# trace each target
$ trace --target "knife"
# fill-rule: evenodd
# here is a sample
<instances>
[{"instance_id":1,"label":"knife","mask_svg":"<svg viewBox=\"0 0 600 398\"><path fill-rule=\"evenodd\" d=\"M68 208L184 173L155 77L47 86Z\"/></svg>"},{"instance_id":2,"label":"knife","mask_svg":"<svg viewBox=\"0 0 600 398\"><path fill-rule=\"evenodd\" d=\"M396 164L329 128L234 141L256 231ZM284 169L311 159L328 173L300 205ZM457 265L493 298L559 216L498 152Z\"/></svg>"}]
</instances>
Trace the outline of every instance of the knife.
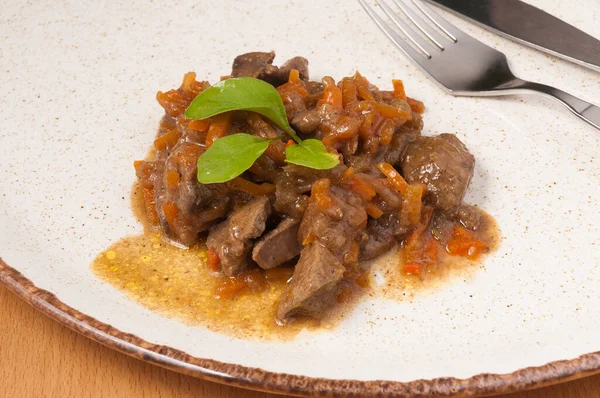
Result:
<instances>
[{"instance_id":1,"label":"knife","mask_svg":"<svg viewBox=\"0 0 600 398\"><path fill-rule=\"evenodd\" d=\"M426 0L432 3L437 4L449 11L464 17L487 29L516 41L595 70L600 72L600 41L569 24L537 8L519 0Z\"/></svg>"}]
</instances>

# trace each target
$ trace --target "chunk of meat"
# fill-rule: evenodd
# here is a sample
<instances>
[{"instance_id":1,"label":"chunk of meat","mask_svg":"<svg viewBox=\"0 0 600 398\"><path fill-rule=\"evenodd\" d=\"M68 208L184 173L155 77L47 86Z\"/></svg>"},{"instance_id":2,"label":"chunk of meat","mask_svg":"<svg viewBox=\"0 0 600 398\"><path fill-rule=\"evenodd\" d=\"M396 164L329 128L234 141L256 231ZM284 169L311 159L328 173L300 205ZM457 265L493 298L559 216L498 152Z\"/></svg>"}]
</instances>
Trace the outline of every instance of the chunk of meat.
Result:
<instances>
[{"instance_id":1,"label":"chunk of meat","mask_svg":"<svg viewBox=\"0 0 600 398\"><path fill-rule=\"evenodd\" d=\"M427 199L437 208L448 214L454 214L458 210L474 171L475 159L462 142L454 134L442 134L438 136L429 137L421 136L408 146L402 164L402 172L407 182L411 184L416 183L422 183L427 185Z\"/></svg>"},{"instance_id":2,"label":"chunk of meat","mask_svg":"<svg viewBox=\"0 0 600 398\"><path fill-rule=\"evenodd\" d=\"M392 248L396 243L404 238L411 232L411 228L402 226L400 223L399 212L385 214L378 219L369 219L367 230L368 238L361 244L360 251L359 260L363 261L375 258L383 254Z\"/></svg>"},{"instance_id":3,"label":"chunk of meat","mask_svg":"<svg viewBox=\"0 0 600 398\"><path fill-rule=\"evenodd\" d=\"M263 79L276 86L280 85L288 81L291 70L298 70L300 79L306 81L309 79L308 64L308 59L297 56L292 58L279 67L275 67L271 66L266 68L264 74Z\"/></svg>"},{"instance_id":4,"label":"chunk of meat","mask_svg":"<svg viewBox=\"0 0 600 398\"><path fill-rule=\"evenodd\" d=\"M301 315L313 317L320 317L324 311L331 303L338 289L339 282L342 280L345 268L330 251L318 242L314 242L304 248L297 264L291 281L287 289L281 297L276 314L277 323L284 324L294 317Z\"/></svg>"},{"instance_id":5,"label":"chunk of meat","mask_svg":"<svg viewBox=\"0 0 600 398\"><path fill-rule=\"evenodd\" d=\"M226 194L226 188L224 184L215 184L205 185L197 183L197 158L205 151L201 147L191 143L184 142L177 145L167 157L160 178L156 178L154 182L155 201L158 217L161 225L167 236L174 241L187 246L193 245L198 240L198 234L213 225L216 219L223 217L229 209L229 198Z\"/></svg>"},{"instance_id":6,"label":"chunk of meat","mask_svg":"<svg viewBox=\"0 0 600 398\"><path fill-rule=\"evenodd\" d=\"M321 118L318 111L314 108L309 110L299 112L294 115L291 121L291 125L298 131L303 134L313 134L317 130L321 123Z\"/></svg>"},{"instance_id":7,"label":"chunk of meat","mask_svg":"<svg viewBox=\"0 0 600 398\"><path fill-rule=\"evenodd\" d=\"M344 172L347 168L341 164L329 170L318 170L296 165L290 164L283 167L276 179L275 206L276 211L287 215L292 218L301 219L308 204L309 194L313 183L320 178L329 178L335 182L340 180Z\"/></svg>"},{"instance_id":8,"label":"chunk of meat","mask_svg":"<svg viewBox=\"0 0 600 398\"><path fill-rule=\"evenodd\" d=\"M231 77L248 77L259 78L263 77L266 69L271 66L275 56L275 52L250 52L237 56L234 60L232 67Z\"/></svg>"},{"instance_id":9,"label":"chunk of meat","mask_svg":"<svg viewBox=\"0 0 600 398\"><path fill-rule=\"evenodd\" d=\"M302 247L298 239L298 233L299 221L292 219L283 219L276 228L263 236L255 245L252 254L252 258L261 268L266 269L274 268L294 258L300 254Z\"/></svg>"},{"instance_id":10,"label":"chunk of meat","mask_svg":"<svg viewBox=\"0 0 600 398\"><path fill-rule=\"evenodd\" d=\"M368 216L360 198L352 193L332 187L331 194L331 206L324 210L314 201L310 202L300 224L299 237L304 242L315 240L320 242L346 265L355 264L358 259L358 245L366 238L365 229L367 222Z\"/></svg>"},{"instance_id":11,"label":"chunk of meat","mask_svg":"<svg viewBox=\"0 0 600 398\"><path fill-rule=\"evenodd\" d=\"M480 210L476 207L471 205L466 204L462 204L459 208L457 213L458 219L462 225L466 228L474 231L479 229L482 221L482 214Z\"/></svg>"},{"instance_id":12,"label":"chunk of meat","mask_svg":"<svg viewBox=\"0 0 600 398\"><path fill-rule=\"evenodd\" d=\"M252 200L246 204L232 212L228 219L229 223L230 233L233 238L240 240L247 240L257 238L264 232L267 219L271 213L271 205L268 197L264 196L260 196Z\"/></svg>"},{"instance_id":13,"label":"chunk of meat","mask_svg":"<svg viewBox=\"0 0 600 398\"><path fill-rule=\"evenodd\" d=\"M248 258L252 248L252 239L258 238L264 232L267 219L271 212L271 205L269 199L263 196L254 199L232 212L227 220L212 228L209 233L206 243L207 247L215 250L220 259L222 272L228 276L234 276L247 269Z\"/></svg>"},{"instance_id":14,"label":"chunk of meat","mask_svg":"<svg viewBox=\"0 0 600 398\"><path fill-rule=\"evenodd\" d=\"M293 69L299 70L300 79L304 80L308 80L308 61L302 57L295 57L290 59L280 67L272 65L275 56L275 52L252 52L240 55L235 58L232 67L231 77L251 77L264 80L276 86L278 86L288 81L290 71Z\"/></svg>"}]
</instances>

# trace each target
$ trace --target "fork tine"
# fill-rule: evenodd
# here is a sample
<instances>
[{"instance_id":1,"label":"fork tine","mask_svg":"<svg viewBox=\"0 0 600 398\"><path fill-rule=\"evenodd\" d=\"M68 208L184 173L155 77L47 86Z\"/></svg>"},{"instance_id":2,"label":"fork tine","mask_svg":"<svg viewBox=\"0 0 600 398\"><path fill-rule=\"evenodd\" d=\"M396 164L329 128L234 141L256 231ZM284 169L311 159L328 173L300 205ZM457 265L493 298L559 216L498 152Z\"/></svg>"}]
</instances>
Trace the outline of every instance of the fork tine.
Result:
<instances>
[{"instance_id":1,"label":"fork tine","mask_svg":"<svg viewBox=\"0 0 600 398\"><path fill-rule=\"evenodd\" d=\"M420 9L422 13L426 15L429 19L433 23L449 37L452 41L456 42L458 41L457 37L465 33L454 26L449 23L432 10L431 8L425 5L422 1L418 0L412 0L415 5Z\"/></svg>"},{"instance_id":2,"label":"fork tine","mask_svg":"<svg viewBox=\"0 0 600 398\"><path fill-rule=\"evenodd\" d=\"M432 28L425 24L421 18L417 16L415 12L410 9L403 0L393 0L398 7L412 22L423 34L437 46L439 50L444 50L444 46L442 43L441 35L440 35Z\"/></svg>"},{"instance_id":3,"label":"fork tine","mask_svg":"<svg viewBox=\"0 0 600 398\"><path fill-rule=\"evenodd\" d=\"M370 17L391 40L396 46L407 54L411 58L416 62L420 64L428 59L422 54L414 50L410 45L406 43L404 39L379 16L366 2L366 0L358 0L361 5L365 10Z\"/></svg>"},{"instance_id":4,"label":"fork tine","mask_svg":"<svg viewBox=\"0 0 600 398\"><path fill-rule=\"evenodd\" d=\"M407 23L400 19L392 9L382 0L376 0L379 5L387 16L392 20L397 27L401 29L408 39L425 54L428 59L432 57L430 53L427 49L430 45L417 34Z\"/></svg>"}]
</instances>

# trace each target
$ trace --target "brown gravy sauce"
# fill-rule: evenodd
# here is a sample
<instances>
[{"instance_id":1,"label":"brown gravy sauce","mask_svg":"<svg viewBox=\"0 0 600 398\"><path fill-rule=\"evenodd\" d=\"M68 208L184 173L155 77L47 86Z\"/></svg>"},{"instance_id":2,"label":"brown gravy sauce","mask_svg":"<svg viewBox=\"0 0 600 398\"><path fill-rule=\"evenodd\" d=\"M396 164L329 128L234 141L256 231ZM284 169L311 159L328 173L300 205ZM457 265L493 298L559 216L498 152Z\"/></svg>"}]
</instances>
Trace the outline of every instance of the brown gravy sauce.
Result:
<instances>
[{"instance_id":1,"label":"brown gravy sauce","mask_svg":"<svg viewBox=\"0 0 600 398\"><path fill-rule=\"evenodd\" d=\"M147 227L142 196L135 184L132 190L132 207L135 215L146 228L142 235L125 237L97 256L92 265L92 269L100 278L114 286L145 307L168 317L173 317L191 325L202 325L210 330L235 337L265 340L286 340L292 338L304 329L313 330L332 329L349 313L350 307L364 295L400 300L426 291L457 276L464 277L482 265L481 260L474 262L464 258L443 253L437 268L431 269L419 278L402 273L402 247L385 254L379 259L363 265L370 285L364 288L355 287L350 294L344 294L343 302L339 302L322 320L301 319L282 327L273 322L278 299L286 287L287 279L268 280L264 288L257 292L248 291L230 298L216 298L215 291L226 279L208 270L206 246L200 244L186 250L175 247L163 241L159 233ZM498 227L492 217L486 216L482 225L476 234L478 238L490 243L490 252L497 247L501 239ZM384 279L383 283L375 282Z\"/></svg>"}]
</instances>

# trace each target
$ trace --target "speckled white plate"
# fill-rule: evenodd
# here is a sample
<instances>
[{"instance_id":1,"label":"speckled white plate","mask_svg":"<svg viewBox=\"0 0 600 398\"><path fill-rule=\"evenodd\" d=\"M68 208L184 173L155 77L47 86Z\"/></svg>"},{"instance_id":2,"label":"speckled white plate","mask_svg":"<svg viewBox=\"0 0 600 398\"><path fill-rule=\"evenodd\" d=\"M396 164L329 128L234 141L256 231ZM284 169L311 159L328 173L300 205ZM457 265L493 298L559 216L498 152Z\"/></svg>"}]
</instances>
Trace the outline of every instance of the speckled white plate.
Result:
<instances>
[{"instance_id":1,"label":"speckled white plate","mask_svg":"<svg viewBox=\"0 0 600 398\"><path fill-rule=\"evenodd\" d=\"M22 2L3 0L0 21L0 121L0 280L16 293L52 317L102 343L160 365L208 379L259 389L302 394L485 394L527 388L600 371L600 169L599 154L600 134L554 103L532 97L493 99L453 98L444 94L388 42L355 1L297 1L263 0L248 4L231 0L194 2L96 1L48 1ZM467 199L490 212L498 220L504 239L498 251L485 258L485 266L469 278L453 281L429 293L401 302L378 299L364 300L340 326L329 332L299 334L295 341L282 343L238 340L153 314L94 276L89 265L96 254L123 236L141 232L128 204L133 177L131 162L145 154L163 111L154 100L155 92L177 86L184 72L191 70L212 81L229 71L233 57L248 50L276 50L279 62L297 54L309 58L313 78L328 74L341 77L359 70L379 86L390 87L390 78L403 78L409 94L427 103L425 133L452 132L464 140L477 159L476 173ZM600 102L600 75L505 40L450 16L460 28L507 54L516 74L523 78L551 84L596 103ZM600 38L600 4L596 1L530 0L534 4Z\"/></svg>"}]
</instances>

